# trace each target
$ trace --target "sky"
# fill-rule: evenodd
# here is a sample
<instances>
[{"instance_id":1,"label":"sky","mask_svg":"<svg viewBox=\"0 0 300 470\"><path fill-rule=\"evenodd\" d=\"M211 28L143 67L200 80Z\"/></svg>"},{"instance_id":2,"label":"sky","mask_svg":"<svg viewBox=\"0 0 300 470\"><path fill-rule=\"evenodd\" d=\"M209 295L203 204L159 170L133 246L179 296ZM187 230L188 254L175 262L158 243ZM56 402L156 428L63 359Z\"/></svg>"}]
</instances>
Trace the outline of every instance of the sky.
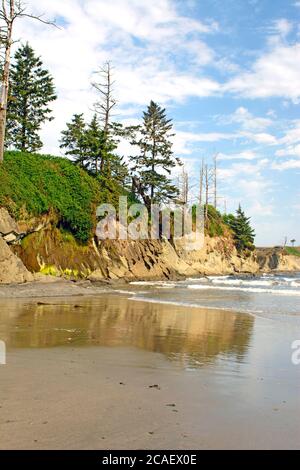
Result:
<instances>
[{"instance_id":1,"label":"sky","mask_svg":"<svg viewBox=\"0 0 300 470\"><path fill-rule=\"evenodd\" d=\"M59 29L28 19L18 20L15 31L16 46L28 41L54 77L58 98L52 107L55 119L43 127L42 134L44 145L43 152L60 155L59 142L61 132L74 113L83 113L90 119L97 96L91 86L95 73L104 62L110 60L114 68L115 96L118 102L114 118L125 123L137 123L151 99L166 108L168 117L173 119L175 132L174 151L182 160L191 177L191 193L196 197L202 158L209 162L217 153L218 163L219 210L233 212L241 204L256 230L256 244L260 246L281 245L286 237L300 241L300 32L300 1L290 0L109 0L27 0L27 11L37 14L44 13L47 19L56 19ZM119 151L125 155L129 148L123 143Z\"/></svg>"}]
</instances>

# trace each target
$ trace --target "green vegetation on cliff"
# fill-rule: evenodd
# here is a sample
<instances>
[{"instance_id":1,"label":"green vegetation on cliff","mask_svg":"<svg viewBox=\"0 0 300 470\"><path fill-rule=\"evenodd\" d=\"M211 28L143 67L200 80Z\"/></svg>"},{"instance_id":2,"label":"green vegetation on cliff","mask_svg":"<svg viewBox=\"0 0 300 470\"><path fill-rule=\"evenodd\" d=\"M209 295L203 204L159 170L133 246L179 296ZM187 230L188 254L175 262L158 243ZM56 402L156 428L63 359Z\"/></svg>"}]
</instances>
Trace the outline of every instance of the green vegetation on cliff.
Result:
<instances>
[{"instance_id":1,"label":"green vegetation on cliff","mask_svg":"<svg viewBox=\"0 0 300 470\"><path fill-rule=\"evenodd\" d=\"M300 249L295 247L285 247L285 252L289 255L291 255L300 257Z\"/></svg>"},{"instance_id":2,"label":"green vegetation on cliff","mask_svg":"<svg viewBox=\"0 0 300 470\"><path fill-rule=\"evenodd\" d=\"M52 210L56 214L62 226L74 234L77 240L85 243L90 237L94 222L95 207L102 200L99 182L85 171L71 163L68 159L44 155L24 153L15 151L7 151L3 165L0 168L0 206L5 206L16 219L33 217L48 213Z\"/></svg>"}]
</instances>

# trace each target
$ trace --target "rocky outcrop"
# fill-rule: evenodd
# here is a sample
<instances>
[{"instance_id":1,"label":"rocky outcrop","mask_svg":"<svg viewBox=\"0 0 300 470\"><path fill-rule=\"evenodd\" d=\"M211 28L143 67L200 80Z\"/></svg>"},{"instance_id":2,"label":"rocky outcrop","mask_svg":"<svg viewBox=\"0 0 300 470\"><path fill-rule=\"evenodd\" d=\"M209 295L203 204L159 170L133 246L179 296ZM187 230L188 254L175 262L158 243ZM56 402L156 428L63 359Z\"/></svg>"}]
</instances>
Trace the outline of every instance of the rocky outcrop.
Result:
<instances>
[{"instance_id":1,"label":"rocky outcrop","mask_svg":"<svg viewBox=\"0 0 300 470\"><path fill-rule=\"evenodd\" d=\"M166 240L141 240L137 241L127 240L108 240L99 242L95 239L87 246L78 244L72 235L65 233L57 228L57 220L49 214L39 219L16 223L3 207L0 211L0 238L1 242L0 273L0 283L22 282L34 279L30 273L39 273L76 279L87 278L93 281L145 279L172 279L191 276L246 273L255 274L260 272L300 270L300 257L288 255L281 249L261 249L243 256L238 253L230 237L205 238L202 248L188 250L189 241L183 238L172 243Z\"/></svg>"},{"instance_id":2,"label":"rocky outcrop","mask_svg":"<svg viewBox=\"0 0 300 470\"><path fill-rule=\"evenodd\" d=\"M0 284L18 283L22 283L34 280L34 276L30 273L24 265L20 258L13 253L6 242L0 236Z\"/></svg>"},{"instance_id":3,"label":"rocky outcrop","mask_svg":"<svg viewBox=\"0 0 300 470\"><path fill-rule=\"evenodd\" d=\"M257 262L259 266L259 270L264 272L277 271L300 271L300 257L294 256L286 253L283 248L262 248L257 250L256 255Z\"/></svg>"},{"instance_id":4,"label":"rocky outcrop","mask_svg":"<svg viewBox=\"0 0 300 470\"><path fill-rule=\"evenodd\" d=\"M38 218L32 217L25 221L25 220L17 222L14 220L5 208L1 207L0 210L0 235L7 243L12 244L18 243L21 239L30 234L38 232L44 229L52 224L55 218L54 214L51 213L44 216Z\"/></svg>"},{"instance_id":5,"label":"rocky outcrop","mask_svg":"<svg viewBox=\"0 0 300 470\"><path fill-rule=\"evenodd\" d=\"M21 232L15 220L13 219L5 208L0 208L0 235L6 242L11 243L21 238L22 233Z\"/></svg>"},{"instance_id":6,"label":"rocky outcrop","mask_svg":"<svg viewBox=\"0 0 300 470\"><path fill-rule=\"evenodd\" d=\"M186 248L184 240L179 240L173 245L167 241L142 241L106 242L99 247L102 258L102 269L96 270L89 276L89 280L114 279L153 279L162 278L172 279L180 277L207 275L225 275L242 273L257 274L262 271L275 270L284 270L283 265L289 270L300 268L299 264L291 264L290 257L285 257L276 265L271 255L266 258L263 268L260 266L257 252L251 253L247 256L241 256L237 251L232 241L227 238L215 238L205 237L204 244L201 249L191 251Z\"/></svg>"}]
</instances>

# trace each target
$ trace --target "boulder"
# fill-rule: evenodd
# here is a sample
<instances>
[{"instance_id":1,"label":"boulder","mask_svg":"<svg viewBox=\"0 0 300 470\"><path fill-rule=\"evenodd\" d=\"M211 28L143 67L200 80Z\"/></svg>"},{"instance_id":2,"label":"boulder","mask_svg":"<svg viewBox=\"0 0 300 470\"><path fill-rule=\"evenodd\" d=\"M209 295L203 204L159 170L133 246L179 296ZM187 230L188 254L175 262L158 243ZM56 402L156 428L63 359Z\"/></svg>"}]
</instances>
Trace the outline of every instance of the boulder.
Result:
<instances>
[{"instance_id":1,"label":"boulder","mask_svg":"<svg viewBox=\"0 0 300 470\"><path fill-rule=\"evenodd\" d=\"M26 268L23 263L11 250L8 245L2 237L0 237L0 284L21 283L35 280L34 279L33 276Z\"/></svg>"},{"instance_id":2,"label":"boulder","mask_svg":"<svg viewBox=\"0 0 300 470\"><path fill-rule=\"evenodd\" d=\"M2 207L1 209L0 207L0 234L6 242L11 243L19 239L22 235L16 222L10 215L6 209Z\"/></svg>"}]
</instances>

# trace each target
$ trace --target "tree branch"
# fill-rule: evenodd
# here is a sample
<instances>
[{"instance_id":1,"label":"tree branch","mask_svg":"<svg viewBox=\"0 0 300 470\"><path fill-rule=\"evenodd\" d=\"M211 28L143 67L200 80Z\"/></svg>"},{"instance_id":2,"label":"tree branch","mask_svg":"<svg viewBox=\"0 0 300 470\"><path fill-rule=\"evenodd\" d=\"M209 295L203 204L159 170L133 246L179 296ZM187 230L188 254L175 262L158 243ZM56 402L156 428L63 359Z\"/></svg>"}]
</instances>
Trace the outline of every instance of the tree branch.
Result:
<instances>
[{"instance_id":1,"label":"tree branch","mask_svg":"<svg viewBox=\"0 0 300 470\"><path fill-rule=\"evenodd\" d=\"M58 29L62 29L54 22L56 21L51 21L45 20L43 19L43 15L39 15L37 16L32 14L28 14L21 12L23 13L17 14L17 17L25 17L29 18L34 19L44 24L53 26L57 28Z\"/></svg>"}]
</instances>

